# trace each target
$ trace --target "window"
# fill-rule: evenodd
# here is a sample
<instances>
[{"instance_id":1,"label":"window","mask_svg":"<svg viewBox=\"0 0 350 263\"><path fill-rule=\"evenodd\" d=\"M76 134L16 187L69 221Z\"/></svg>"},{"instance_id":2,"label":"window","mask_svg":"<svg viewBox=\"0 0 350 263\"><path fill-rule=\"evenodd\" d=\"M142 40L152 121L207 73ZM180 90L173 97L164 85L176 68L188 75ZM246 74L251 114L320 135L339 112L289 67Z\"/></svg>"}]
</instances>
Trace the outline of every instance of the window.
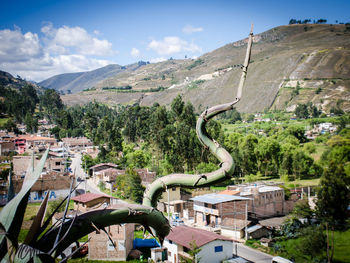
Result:
<instances>
[{"instance_id":1,"label":"window","mask_svg":"<svg viewBox=\"0 0 350 263\"><path fill-rule=\"evenodd\" d=\"M204 206L207 207L208 207L208 203L204 203Z\"/></svg>"},{"instance_id":2,"label":"window","mask_svg":"<svg viewBox=\"0 0 350 263\"><path fill-rule=\"evenodd\" d=\"M212 209L216 209L216 205L214 203L212 206Z\"/></svg>"},{"instance_id":3,"label":"window","mask_svg":"<svg viewBox=\"0 0 350 263\"><path fill-rule=\"evenodd\" d=\"M215 246L215 253L220 252L224 251L223 250L223 246L222 245L220 246Z\"/></svg>"}]
</instances>

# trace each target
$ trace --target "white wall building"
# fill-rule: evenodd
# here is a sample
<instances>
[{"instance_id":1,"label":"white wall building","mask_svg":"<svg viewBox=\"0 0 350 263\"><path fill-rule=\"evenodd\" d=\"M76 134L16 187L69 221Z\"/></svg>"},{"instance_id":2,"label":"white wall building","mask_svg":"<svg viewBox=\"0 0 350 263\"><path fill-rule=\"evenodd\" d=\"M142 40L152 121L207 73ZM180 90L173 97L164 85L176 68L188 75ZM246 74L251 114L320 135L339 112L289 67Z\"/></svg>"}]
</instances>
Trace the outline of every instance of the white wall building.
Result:
<instances>
[{"instance_id":1,"label":"white wall building","mask_svg":"<svg viewBox=\"0 0 350 263\"><path fill-rule=\"evenodd\" d=\"M232 258L233 254L233 241L230 239L212 232L200 229L184 226L179 226L174 228L166 238L164 242L164 247L168 248L168 261L174 263L180 262L181 257L189 258L190 257L188 253L193 248L191 243L195 242L196 246L202 250L197 254L197 257L201 263L219 263L226 259Z\"/></svg>"}]
</instances>

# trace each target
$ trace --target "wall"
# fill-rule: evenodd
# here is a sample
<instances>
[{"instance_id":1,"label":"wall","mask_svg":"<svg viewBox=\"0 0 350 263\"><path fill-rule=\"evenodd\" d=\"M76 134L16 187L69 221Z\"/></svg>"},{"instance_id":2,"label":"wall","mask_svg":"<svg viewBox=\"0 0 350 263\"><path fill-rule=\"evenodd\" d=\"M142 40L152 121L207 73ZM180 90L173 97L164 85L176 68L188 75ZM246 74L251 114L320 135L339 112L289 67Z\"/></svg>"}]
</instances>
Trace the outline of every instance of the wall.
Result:
<instances>
[{"instance_id":1,"label":"wall","mask_svg":"<svg viewBox=\"0 0 350 263\"><path fill-rule=\"evenodd\" d=\"M130 239L133 240L133 234L134 224L126 224L123 226L117 225L113 225L106 228L106 230L110 235L113 241L116 245L116 249L111 245L108 237L106 233L101 230L98 235L95 231L88 235L92 238L89 242L89 252L88 256L89 260L120 260L118 261L126 260L127 256L130 251Z\"/></svg>"},{"instance_id":2,"label":"wall","mask_svg":"<svg viewBox=\"0 0 350 263\"><path fill-rule=\"evenodd\" d=\"M53 200L62 199L69 195L69 187L68 189L54 190L50 191L49 197L49 201ZM43 191L45 192L39 191L31 191L29 196L29 200L28 201L32 203L39 202L41 202L44 198L46 195L48 191Z\"/></svg>"},{"instance_id":3,"label":"wall","mask_svg":"<svg viewBox=\"0 0 350 263\"><path fill-rule=\"evenodd\" d=\"M244 236L244 228L243 230L239 229L235 230L231 228L227 228L221 227L221 235L231 238L235 239L236 240L242 239Z\"/></svg>"},{"instance_id":4,"label":"wall","mask_svg":"<svg viewBox=\"0 0 350 263\"><path fill-rule=\"evenodd\" d=\"M169 243L171 242L167 239L165 239L164 242L163 246L167 248L168 250L168 261L172 263L177 263L179 262L178 257L179 259L178 254L179 250L178 245L174 243ZM182 248L182 246L180 247ZM182 251L182 249L180 250Z\"/></svg>"},{"instance_id":5,"label":"wall","mask_svg":"<svg viewBox=\"0 0 350 263\"><path fill-rule=\"evenodd\" d=\"M200 259L200 263L220 263L222 260L232 258L233 254L233 241L215 240L211 242L206 244L201 247L201 251L197 254ZM223 251L221 252L215 252L215 246L223 246Z\"/></svg>"}]
</instances>

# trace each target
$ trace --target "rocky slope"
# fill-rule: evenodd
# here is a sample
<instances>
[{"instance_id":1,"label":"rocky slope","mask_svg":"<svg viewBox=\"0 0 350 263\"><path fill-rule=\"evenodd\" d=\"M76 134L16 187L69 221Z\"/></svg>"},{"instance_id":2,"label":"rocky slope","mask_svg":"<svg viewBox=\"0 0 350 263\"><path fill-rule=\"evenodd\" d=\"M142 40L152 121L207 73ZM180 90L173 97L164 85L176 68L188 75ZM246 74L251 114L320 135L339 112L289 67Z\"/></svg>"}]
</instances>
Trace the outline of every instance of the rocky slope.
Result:
<instances>
[{"instance_id":1,"label":"rocky slope","mask_svg":"<svg viewBox=\"0 0 350 263\"><path fill-rule=\"evenodd\" d=\"M244 88L242 100L237 106L239 111L248 112L262 111L267 108L293 110L296 104L311 101L327 112L337 101L341 100L341 106L345 111L350 111L350 27L346 25L310 25L291 25L278 27L262 33L255 36L252 52L252 62L249 68L246 84ZM246 47L246 38L224 46L200 57L196 60L169 60L164 62L152 64L135 64L124 67L114 65L117 69L105 78L97 72L95 81L93 85L80 84L75 80L68 86L73 91L94 87L93 90L62 96L63 100L68 104L85 103L94 99L110 104L128 104L139 103L143 105L151 105L155 102L168 105L176 95L181 94L186 101L191 101L198 111L210 106L229 101L235 96L241 71L240 66L244 58ZM130 86L131 90L121 92L120 87ZM154 92L150 89L158 89L165 86L166 90ZM82 75L76 79L82 79Z\"/></svg>"}]
</instances>

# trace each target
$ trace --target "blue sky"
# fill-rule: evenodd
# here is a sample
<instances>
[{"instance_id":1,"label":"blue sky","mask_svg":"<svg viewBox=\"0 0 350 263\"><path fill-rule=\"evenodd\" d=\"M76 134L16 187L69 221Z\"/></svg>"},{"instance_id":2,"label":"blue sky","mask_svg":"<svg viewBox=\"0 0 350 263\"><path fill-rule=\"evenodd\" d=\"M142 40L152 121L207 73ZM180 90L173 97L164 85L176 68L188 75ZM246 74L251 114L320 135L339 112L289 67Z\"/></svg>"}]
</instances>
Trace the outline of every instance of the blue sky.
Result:
<instances>
[{"instance_id":1,"label":"blue sky","mask_svg":"<svg viewBox=\"0 0 350 263\"><path fill-rule=\"evenodd\" d=\"M194 58L227 44L244 38L248 35L251 23L254 22L254 34L260 33L277 26L286 25L291 18L300 19L327 19L328 23L350 22L350 0L318 1L297 0L291 1L268 1L260 0L242 1L230 0L196 1L186 0L158 1L146 0L142 1L130 0L99 1L81 0L30 1L2 0L0 12L0 69L30 80L40 81L56 74L92 70L112 63L127 65L141 60L155 62L165 60L171 57L177 59Z\"/></svg>"}]
</instances>

